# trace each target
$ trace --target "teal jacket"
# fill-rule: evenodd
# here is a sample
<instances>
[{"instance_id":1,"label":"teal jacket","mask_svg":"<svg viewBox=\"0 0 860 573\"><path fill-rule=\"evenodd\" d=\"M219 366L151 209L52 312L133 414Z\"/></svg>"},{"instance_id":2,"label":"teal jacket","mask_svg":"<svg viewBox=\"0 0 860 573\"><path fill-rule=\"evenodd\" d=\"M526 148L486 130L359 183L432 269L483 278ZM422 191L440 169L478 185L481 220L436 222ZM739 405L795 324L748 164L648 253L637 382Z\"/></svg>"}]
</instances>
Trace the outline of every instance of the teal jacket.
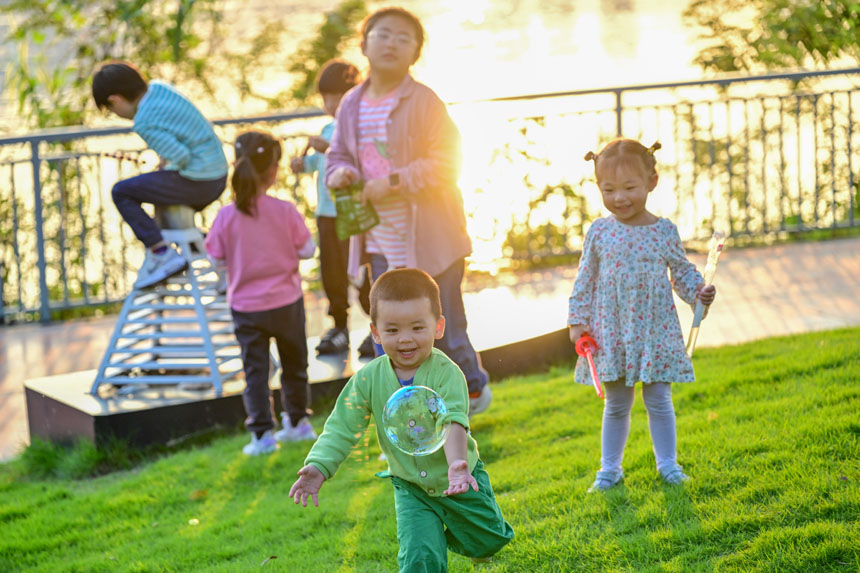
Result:
<instances>
[{"instance_id":1,"label":"teal jacket","mask_svg":"<svg viewBox=\"0 0 860 573\"><path fill-rule=\"evenodd\" d=\"M325 184L325 172L326 158L325 154L312 150L304 157L304 172L310 173L317 172L316 180L317 192L317 199L316 216L336 217L336 209L334 200L330 191ZM332 121L322 128L320 135L326 141L330 143L336 122Z\"/></svg>"},{"instance_id":2,"label":"teal jacket","mask_svg":"<svg viewBox=\"0 0 860 573\"><path fill-rule=\"evenodd\" d=\"M380 427L383 409L389 397L401 387L388 356L384 355L369 363L352 376L340 394L320 436L306 458L305 463L314 465L328 479L332 477L366 430L372 413L375 420L379 443L388 460L390 474L418 485L430 496L441 496L448 487L448 465L443 448L427 456L411 456L393 446ZM449 409L447 419L469 429L468 410L468 390L464 375L457 365L442 352L434 348L429 358L418 368L413 381L415 385L425 386L439 393ZM469 468L473 472L478 459L477 443L468 433L467 438L467 453Z\"/></svg>"}]
</instances>

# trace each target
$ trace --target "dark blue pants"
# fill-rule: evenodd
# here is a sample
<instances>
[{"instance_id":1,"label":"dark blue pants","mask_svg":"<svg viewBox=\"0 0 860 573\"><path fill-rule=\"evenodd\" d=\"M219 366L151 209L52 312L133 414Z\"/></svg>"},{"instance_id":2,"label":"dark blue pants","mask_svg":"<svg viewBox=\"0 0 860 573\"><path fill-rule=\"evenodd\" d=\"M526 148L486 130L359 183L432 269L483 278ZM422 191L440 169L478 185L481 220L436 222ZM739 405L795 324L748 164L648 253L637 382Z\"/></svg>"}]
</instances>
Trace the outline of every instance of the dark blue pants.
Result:
<instances>
[{"instance_id":1,"label":"dark blue pants","mask_svg":"<svg viewBox=\"0 0 860 573\"><path fill-rule=\"evenodd\" d=\"M442 312L446 320L445 335L435 342L435 347L441 350L459 366L465 375L470 393L480 392L488 382L488 374L482 367L478 356L471 343L467 333L467 323L461 289L461 285L465 268L465 259L459 259L439 275L433 277L439 287ZM384 256L379 254L370 254L371 276L374 281L389 268ZM378 354L382 352L380 345L376 345Z\"/></svg>"},{"instance_id":2,"label":"dark blue pants","mask_svg":"<svg viewBox=\"0 0 860 573\"><path fill-rule=\"evenodd\" d=\"M246 382L243 399L247 415L245 425L250 432L263 432L275 427L269 381L270 357L270 338L275 339L281 365L281 404L294 426L308 413L308 355L303 297L294 303L274 309L256 312L242 312L232 309L235 334L240 345Z\"/></svg>"},{"instance_id":3,"label":"dark blue pants","mask_svg":"<svg viewBox=\"0 0 860 573\"><path fill-rule=\"evenodd\" d=\"M213 180L191 180L180 175L176 170L160 170L143 174L117 182L112 189L112 198L123 219L129 224L138 239L148 248L162 241L162 235L156 223L142 208L143 203L158 205L188 205L198 212L219 198L226 185L226 176Z\"/></svg>"}]
</instances>

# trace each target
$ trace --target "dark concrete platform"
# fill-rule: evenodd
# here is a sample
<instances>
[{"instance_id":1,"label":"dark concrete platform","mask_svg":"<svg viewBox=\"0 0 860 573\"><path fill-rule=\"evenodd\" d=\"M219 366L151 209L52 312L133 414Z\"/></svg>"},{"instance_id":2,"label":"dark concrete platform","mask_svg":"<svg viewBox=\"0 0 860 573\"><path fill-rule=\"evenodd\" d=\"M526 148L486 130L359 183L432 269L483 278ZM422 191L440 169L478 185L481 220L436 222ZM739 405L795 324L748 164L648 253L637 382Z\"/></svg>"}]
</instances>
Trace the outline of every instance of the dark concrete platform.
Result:
<instances>
[{"instance_id":1,"label":"dark concrete platform","mask_svg":"<svg viewBox=\"0 0 860 573\"><path fill-rule=\"evenodd\" d=\"M225 382L222 394L218 396L211 387L202 390L188 389L173 385L126 387L107 391L103 388L98 397L89 393L97 370L89 370L28 380L24 385L30 435L58 443L70 443L83 438L101 446L116 438L138 447L156 444L170 445L194 435L220 427L239 427L245 416L242 400L243 379ZM571 357L572 348L565 329L480 352L484 366L494 379L543 368L556 361ZM313 357L309 369L312 406L319 407L336 397L351 375L369 360L360 360L355 351L339 356ZM271 385L276 392L279 386L274 379Z\"/></svg>"},{"instance_id":2,"label":"dark concrete platform","mask_svg":"<svg viewBox=\"0 0 860 573\"><path fill-rule=\"evenodd\" d=\"M191 423L239 425L244 415L238 388L227 384L222 399L199 392L171 393L164 388L152 394L115 397L101 404L86 394L98 364L108 344L117 317L105 317L45 325L30 324L0 327L0 461L12 457L29 442L28 420L34 435L63 441L79 436L95 440L117 424L127 437L153 432L153 440L165 443L199 431ZM767 337L860 325L860 237L742 249L726 249L716 277L717 299L700 333L698 347L741 343ZM556 358L573 360L573 352L564 330L567 302L575 276L575 268L563 267L538 271L494 275L467 274L463 289L470 336L494 382L511 373L543 369ZM309 371L313 401L318 404L336 393L361 363L354 357L311 361ZM326 314L326 301L313 291L305 293L309 347L313 349L330 322ZM352 347L356 349L367 332L368 319L354 303L350 317ZM680 321L686 335L692 314L688 306L678 303ZM705 254L691 254L690 259L703 269ZM74 434L61 428L67 423L76 429ZM494 402L493 408L504 408L504 403Z\"/></svg>"}]
</instances>

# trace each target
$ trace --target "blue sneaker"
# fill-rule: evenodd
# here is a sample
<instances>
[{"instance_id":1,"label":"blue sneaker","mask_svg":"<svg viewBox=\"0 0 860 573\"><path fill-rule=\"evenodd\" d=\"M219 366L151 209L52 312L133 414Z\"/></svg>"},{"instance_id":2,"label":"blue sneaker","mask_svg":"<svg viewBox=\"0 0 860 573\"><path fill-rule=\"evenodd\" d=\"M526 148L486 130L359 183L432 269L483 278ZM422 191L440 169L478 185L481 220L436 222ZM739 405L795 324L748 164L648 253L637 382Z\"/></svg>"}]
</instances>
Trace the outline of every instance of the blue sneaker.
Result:
<instances>
[{"instance_id":1,"label":"blue sneaker","mask_svg":"<svg viewBox=\"0 0 860 573\"><path fill-rule=\"evenodd\" d=\"M141 289L150 287L164 281L168 278L185 270L188 264L185 258L180 255L177 250L170 246L163 254L157 254L152 251L148 252L143 266L140 270L137 278L134 284L134 289Z\"/></svg>"},{"instance_id":2,"label":"blue sneaker","mask_svg":"<svg viewBox=\"0 0 860 573\"><path fill-rule=\"evenodd\" d=\"M690 480L689 476L684 473L681 466L677 464L665 470L661 470L659 473L665 483L672 485L679 485Z\"/></svg>"},{"instance_id":3,"label":"blue sneaker","mask_svg":"<svg viewBox=\"0 0 860 573\"><path fill-rule=\"evenodd\" d=\"M267 430L259 439L253 432L251 436L251 442L242 448L245 455L261 455L275 452L279 447L278 443L275 439L271 430Z\"/></svg>"},{"instance_id":4,"label":"blue sneaker","mask_svg":"<svg viewBox=\"0 0 860 573\"><path fill-rule=\"evenodd\" d=\"M587 493L592 493L600 491L606 491L619 483L623 478L623 470L619 470L618 472L606 471L601 470L596 473L596 478L591 487L587 491Z\"/></svg>"}]
</instances>

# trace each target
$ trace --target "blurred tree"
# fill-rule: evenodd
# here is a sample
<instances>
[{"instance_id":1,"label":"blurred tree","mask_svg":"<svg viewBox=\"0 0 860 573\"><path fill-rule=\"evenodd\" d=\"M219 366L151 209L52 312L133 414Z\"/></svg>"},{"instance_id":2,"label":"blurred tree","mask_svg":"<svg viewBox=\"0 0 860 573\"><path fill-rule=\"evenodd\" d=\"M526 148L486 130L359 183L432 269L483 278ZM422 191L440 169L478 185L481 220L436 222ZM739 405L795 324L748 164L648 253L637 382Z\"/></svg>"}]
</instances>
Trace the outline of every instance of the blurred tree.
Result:
<instances>
[{"instance_id":1,"label":"blurred tree","mask_svg":"<svg viewBox=\"0 0 860 573\"><path fill-rule=\"evenodd\" d=\"M81 124L94 109L90 102L89 81L94 68L107 59L122 59L134 62L146 76L160 78L209 96L214 104L231 100L223 94L224 86L229 86L242 101L250 98L264 101L269 108L306 104L312 94L316 75L324 61L339 55L347 39L355 36L355 26L366 13L364 0L345 0L326 15L316 37L289 59L287 68L295 77L293 87L273 97L256 90L253 78L270 66L280 50L284 27L279 19L268 19L252 38L239 42L225 32L225 8L222 0L11 0L0 6L0 13L9 17L12 24L6 40L16 44L17 58L10 64L7 74L7 86L18 105L19 114L33 128Z\"/></svg>"},{"instance_id":2,"label":"blurred tree","mask_svg":"<svg viewBox=\"0 0 860 573\"><path fill-rule=\"evenodd\" d=\"M90 104L89 79L96 65L108 59L125 59L134 62L146 76L164 78L174 83L195 84L209 94L215 93L212 84L214 75L245 74L245 68L232 69L222 65L229 57L235 56L235 43L223 41L223 10L217 0L13 0L0 7L0 12L9 16L12 24L8 40L16 43L18 58L9 65L7 88L13 92L21 115L32 128L80 124L93 108ZM254 48L274 51L279 47L277 37L270 33L276 22L266 24L258 36L267 39L265 46ZM236 81L241 96L251 95L249 90L241 91L242 82ZM251 67L256 58L247 57Z\"/></svg>"},{"instance_id":3,"label":"blurred tree","mask_svg":"<svg viewBox=\"0 0 860 573\"><path fill-rule=\"evenodd\" d=\"M760 72L766 70L784 68L825 66L838 60L847 59L860 63L860 0L693 0L683 14L684 23L702 28L698 38L705 44L696 57L694 62L706 70L716 72Z\"/></svg>"},{"instance_id":4,"label":"blurred tree","mask_svg":"<svg viewBox=\"0 0 860 573\"><path fill-rule=\"evenodd\" d=\"M308 104L315 93L316 77L323 64L329 60L340 56L348 40L355 37L357 26L367 14L366 3L362 0L344 0L331 12L326 13L324 22L320 25L315 38L295 53L288 61L288 69L295 77L293 85L287 92L289 100L297 104Z\"/></svg>"}]
</instances>

